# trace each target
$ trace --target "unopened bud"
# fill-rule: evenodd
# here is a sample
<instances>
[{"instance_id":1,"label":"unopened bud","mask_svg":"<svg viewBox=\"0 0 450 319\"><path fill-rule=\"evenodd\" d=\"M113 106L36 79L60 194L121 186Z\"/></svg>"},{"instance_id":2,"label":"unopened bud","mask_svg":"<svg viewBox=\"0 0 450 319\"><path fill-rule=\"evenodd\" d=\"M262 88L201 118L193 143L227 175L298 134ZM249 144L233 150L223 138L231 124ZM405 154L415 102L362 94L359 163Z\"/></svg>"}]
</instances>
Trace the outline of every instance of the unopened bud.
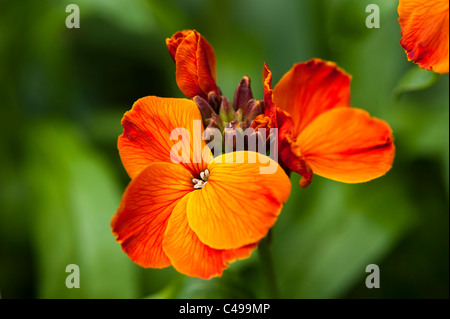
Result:
<instances>
[{"instance_id":1,"label":"unopened bud","mask_svg":"<svg viewBox=\"0 0 450 319\"><path fill-rule=\"evenodd\" d=\"M241 108L239 109L235 112L234 119L238 121L238 122L242 122L243 120L243 116L244 110Z\"/></svg>"},{"instance_id":2,"label":"unopened bud","mask_svg":"<svg viewBox=\"0 0 450 319\"><path fill-rule=\"evenodd\" d=\"M251 121L258 116L258 115L263 113L263 106L261 101L252 99L248 101L248 105L246 109L243 114L243 120L246 121Z\"/></svg>"},{"instance_id":3,"label":"unopened bud","mask_svg":"<svg viewBox=\"0 0 450 319\"><path fill-rule=\"evenodd\" d=\"M252 91L250 85L250 79L248 76L244 76L237 87L236 91L235 92L233 103L234 109L236 112L239 108L245 110L250 99L253 99L253 96Z\"/></svg>"},{"instance_id":4,"label":"unopened bud","mask_svg":"<svg viewBox=\"0 0 450 319\"><path fill-rule=\"evenodd\" d=\"M224 122L229 122L233 120L234 116L234 110L229 99L223 96L222 99L220 106L219 114L221 118Z\"/></svg>"},{"instance_id":5,"label":"unopened bud","mask_svg":"<svg viewBox=\"0 0 450 319\"><path fill-rule=\"evenodd\" d=\"M225 152L236 151L244 150L244 132L237 121L233 121L228 124L228 125L224 130L224 132Z\"/></svg>"},{"instance_id":6,"label":"unopened bud","mask_svg":"<svg viewBox=\"0 0 450 319\"><path fill-rule=\"evenodd\" d=\"M224 126L222 119L215 113L213 113L212 116L209 121L208 127L216 129L218 129L221 131L223 130L223 126Z\"/></svg>"},{"instance_id":7,"label":"unopened bud","mask_svg":"<svg viewBox=\"0 0 450 319\"><path fill-rule=\"evenodd\" d=\"M208 102L209 104L217 114L219 111L221 99L216 93L212 91L213 92L209 92L208 97Z\"/></svg>"},{"instance_id":8,"label":"unopened bud","mask_svg":"<svg viewBox=\"0 0 450 319\"><path fill-rule=\"evenodd\" d=\"M200 96L195 96L193 99L195 103L196 103L202 116L203 120L203 121L206 125L209 123L209 119L211 118L214 111L207 101L203 98Z\"/></svg>"}]
</instances>

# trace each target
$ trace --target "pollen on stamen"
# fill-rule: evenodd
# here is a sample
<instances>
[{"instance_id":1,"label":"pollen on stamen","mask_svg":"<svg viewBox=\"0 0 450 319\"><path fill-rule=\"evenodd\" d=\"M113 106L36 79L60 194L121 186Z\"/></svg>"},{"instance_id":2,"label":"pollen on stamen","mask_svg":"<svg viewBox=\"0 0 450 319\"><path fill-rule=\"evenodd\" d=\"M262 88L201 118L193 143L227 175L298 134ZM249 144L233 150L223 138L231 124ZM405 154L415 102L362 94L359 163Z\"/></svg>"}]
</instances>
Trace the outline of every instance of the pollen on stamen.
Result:
<instances>
[{"instance_id":1,"label":"pollen on stamen","mask_svg":"<svg viewBox=\"0 0 450 319\"><path fill-rule=\"evenodd\" d=\"M203 188L205 184L206 184L209 177L209 171L207 168L205 171L200 173L200 179L194 178L193 177L192 181L194 185L194 189L199 189Z\"/></svg>"}]
</instances>

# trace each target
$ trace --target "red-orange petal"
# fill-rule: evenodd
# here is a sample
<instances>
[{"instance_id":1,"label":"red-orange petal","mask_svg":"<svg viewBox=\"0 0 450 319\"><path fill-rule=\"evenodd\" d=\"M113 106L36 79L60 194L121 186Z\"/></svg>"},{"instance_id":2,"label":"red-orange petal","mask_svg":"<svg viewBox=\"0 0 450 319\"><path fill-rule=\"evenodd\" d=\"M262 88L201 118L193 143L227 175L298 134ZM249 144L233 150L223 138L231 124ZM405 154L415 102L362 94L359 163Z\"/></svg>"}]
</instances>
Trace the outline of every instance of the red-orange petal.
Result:
<instances>
[{"instance_id":1,"label":"red-orange petal","mask_svg":"<svg viewBox=\"0 0 450 319\"><path fill-rule=\"evenodd\" d=\"M122 246L123 251L136 263L142 267L163 268L171 264L164 251L162 244L168 221L174 208L183 197L193 190L192 179L192 174L180 165L169 163L152 163L134 179L129 184L123 196L118 210L112 219L111 226L116 239Z\"/></svg>"},{"instance_id":2,"label":"red-orange petal","mask_svg":"<svg viewBox=\"0 0 450 319\"><path fill-rule=\"evenodd\" d=\"M303 159L299 157L292 153L291 147L292 139L290 133L294 125L293 121L290 115L286 112L281 109L277 108L278 135L279 143L278 151L279 157L278 161L283 168L287 171L293 171L303 176L300 182L300 187L305 188L312 182L313 172Z\"/></svg>"},{"instance_id":3,"label":"red-orange petal","mask_svg":"<svg viewBox=\"0 0 450 319\"><path fill-rule=\"evenodd\" d=\"M399 20L402 35L401 44L407 54L408 60L412 60L424 69L433 71L441 74L449 72L449 0L400 0L398 8Z\"/></svg>"},{"instance_id":4,"label":"red-orange petal","mask_svg":"<svg viewBox=\"0 0 450 319\"><path fill-rule=\"evenodd\" d=\"M273 100L273 91L271 86L272 80L272 73L266 63L264 63L263 73L263 77L264 97L265 107L264 114L270 118L273 125L277 125L277 120L276 118L277 112L275 104Z\"/></svg>"},{"instance_id":5,"label":"red-orange petal","mask_svg":"<svg viewBox=\"0 0 450 319\"><path fill-rule=\"evenodd\" d=\"M186 214L189 197L194 193L191 193L180 200L170 216L163 242L163 248L171 262L173 267L180 273L193 277L197 277L205 279L221 275L224 269L227 268L230 262L238 258L244 258L249 257L251 253L257 246L256 244L249 245L235 250L219 250L211 248L200 241L197 235L193 232L188 223Z\"/></svg>"},{"instance_id":6,"label":"red-orange petal","mask_svg":"<svg viewBox=\"0 0 450 319\"><path fill-rule=\"evenodd\" d=\"M277 121L278 135L279 141L283 141L287 139L287 135L291 135L290 134L294 126L294 123L292 118L290 114L286 112L279 108L276 108L277 116Z\"/></svg>"},{"instance_id":7,"label":"red-orange petal","mask_svg":"<svg viewBox=\"0 0 450 319\"><path fill-rule=\"evenodd\" d=\"M174 34L171 38L166 38L166 43L169 53L174 61L175 63L175 55L178 47L185 37L193 31L191 30L182 30L184 31L179 31Z\"/></svg>"},{"instance_id":8,"label":"red-orange petal","mask_svg":"<svg viewBox=\"0 0 450 319\"><path fill-rule=\"evenodd\" d=\"M216 59L214 51L212 47L203 36L194 30L185 30L174 34L170 39L166 39L166 43L169 51L176 64L176 77L177 83L180 89L187 97L192 98L197 95L207 98L209 92L213 92L220 95L216 83Z\"/></svg>"},{"instance_id":9,"label":"red-orange petal","mask_svg":"<svg viewBox=\"0 0 450 319\"><path fill-rule=\"evenodd\" d=\"M131 178L135 177L151 163L158 162L166 162L171 163L179 161L195 175L206 168L206 164L202 163L202 153L206 144L201 138L203 128L201 115L195 103L187 99L164 98L149 96L140 99L135 102L131 110L125 113L122 122L124 133L118 138L118 147L123 165ZM177 154L171 151L175 144L183 146L186 152L181 151ZM172 140L171 133L175 133L176 138Z\"/></svg>"},{"instance_id":10,"label":"red-orange petal","mask_svg":"<svg viewBox=\"0 0 450 319\"><path fill-rule=\"evenodd\" d=\"M209 165L210 176L205 186L191 195L188 203L187 216L189 225L203 243L215 249L234 249L257 242L263 238L274 224L284 203L288 198L291 187L289 178L278 164L266 156L253 152L241 151L223 155L215 158ZM261 174L263 168L267 169L269 165L273 170L264 172L270 174Z\"/></svg>"},{"instance_id":11,"label":"red-orange petal","mask_svg":"<svg viewBox=\"0 0 450 319\"><path fill-rule=\"evenodd\" d=\"M319 115L328 110L337 107L350 105L350 85L351 77L341 69L337 67L335 63L325 61L318 59L313 59L307 62L295 64L281 79L274 88L273 97L276 106L288 112L291 116L294 122L294 127L291 134L293 137L297 136L305 127Z\"/></svg>"},{"instance_id":12,"label":"red-orange petal","mask_svg":"<svg viewBox=\"0 0 450 319\"><path fill-rule=\"evenodd\" d=\"M395 153L395 148L391 129L385 121L372 117L364 110L353 108L336 108L326 112L319 116L305 128L297 139L291 146L292 152L305 161L311 168L315 174L341 182L352 183L365 182L384 175L392 166Z\"/></svg>"}]
</instances>

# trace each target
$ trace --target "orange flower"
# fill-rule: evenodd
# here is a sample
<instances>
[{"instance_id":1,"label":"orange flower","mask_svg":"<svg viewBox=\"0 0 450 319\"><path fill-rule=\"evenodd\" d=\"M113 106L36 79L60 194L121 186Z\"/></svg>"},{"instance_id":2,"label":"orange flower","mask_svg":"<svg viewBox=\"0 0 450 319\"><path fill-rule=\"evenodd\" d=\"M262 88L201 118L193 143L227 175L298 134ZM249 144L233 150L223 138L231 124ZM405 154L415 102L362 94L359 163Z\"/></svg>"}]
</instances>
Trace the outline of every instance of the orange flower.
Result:
<instances>
[{"instance_id":1,"label":"orange flower","mask_svg":"<svg viewBox=\"0 0 450 319\"><path fill-rule=\"evenodd\" d=\"M246 151L230 153L211 159L211 154L204 141L196 142L196 134L202 134L201 115L193 100L155 97L150 96L138 100L122 119L124 130L118 141L119 152L124 166L132 180L126 189L119 207L111 222L111 226L116 239L131 259L142 267L163 268L171 265L178 271L186 275L203 278L219 276L229 263L237 259L248 257L275 222L290 192L290 180L279 165L274 174L261 175L258 170L272 160L264 155ZM188 143L183 137L181 141L172 140L175 131L177 137L187 133ZM236 163L236 157L244 156L244 163ZM172 151L181 142L181 153ZM200 131L194 124L200 125Z\"/></svg>"},{"instance_id":2,"label":"orange flower","mask_svg":"<svg viewBox=\"0 0 450 319\"><path fill-rule=\"evenodd\" d=\"M174 34L171 38L166 39L166 44L170 54L176 65L176 77L177 83L180 89L187 97L192 98L197 95L207 98L209 93L212 92L219 96L219 92L216 83L216 61L215 54L210 44L195 30L185 30Z\"/></svg>"},{"instance_id":3,"label":"orange flower","mask_svg":"<svg viewBox=\"0 0 450 319\"><path fill-rule=\"evenodd\" d=\"M277 123L279 130L279 155L283 166L303 176L300 182L301 187L307 187L311 181L313 173L334 180L349 183L355 183L364 182L384 175L392 166L395 150L391 128L386 122L372 117L366 111L350 107L350 83L351 77L333 63L316 59L303 63L295 64L281 79L273 90L273 100L276 106ZM264 80L268 72L265 66Z\"/></svg>"},{"instance_id":4,"label":"orange flower","mask_svg":"<svg viewBox=\"0 0 450 319\"><path fill-rule=\"evenodd\" d=\"M421 68L443 74L449 72L449 0L400 0L398 8L399 22L401 29L401 45L407 54L408 60L412 60L420 66Z\"/></svg>"}]
</instances>

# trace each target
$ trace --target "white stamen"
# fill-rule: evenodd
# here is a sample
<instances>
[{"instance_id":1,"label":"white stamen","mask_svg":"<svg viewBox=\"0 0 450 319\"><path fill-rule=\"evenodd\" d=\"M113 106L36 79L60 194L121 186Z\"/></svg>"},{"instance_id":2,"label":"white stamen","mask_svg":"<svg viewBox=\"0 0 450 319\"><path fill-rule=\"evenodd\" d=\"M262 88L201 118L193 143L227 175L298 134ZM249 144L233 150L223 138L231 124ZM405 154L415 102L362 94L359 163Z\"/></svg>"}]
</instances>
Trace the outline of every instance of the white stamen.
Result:
<instances>
[{"instance_id":1,"label":"white stamen","mask_svg":"<svg viewBox=\"0 0 450 319\"><path fill-rule=\"evenodd\" d=\"M208 169L204 170L206 171L200 173L200 178L202 179L193 178L192 181L194 185L194 189L199 189L203 188L205 184L206 184L209 177L210 173Z\"/></svg>"}]
</instances>

